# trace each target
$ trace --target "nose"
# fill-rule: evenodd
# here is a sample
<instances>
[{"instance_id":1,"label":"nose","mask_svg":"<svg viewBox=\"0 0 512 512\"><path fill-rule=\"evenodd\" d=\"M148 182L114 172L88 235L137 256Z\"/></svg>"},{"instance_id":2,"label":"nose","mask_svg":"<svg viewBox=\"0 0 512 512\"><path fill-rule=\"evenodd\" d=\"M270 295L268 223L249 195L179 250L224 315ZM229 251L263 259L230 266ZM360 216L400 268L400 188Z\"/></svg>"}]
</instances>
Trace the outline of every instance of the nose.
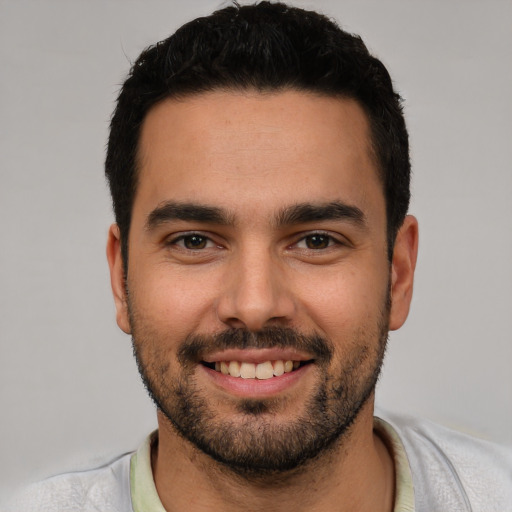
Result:
<instances>
[{"instance_id":1,"label":"nose","mask_svg":"<svg viewBox=\"0 0 512 512\"><path fill-rule=\"evenodd\" d=\"M272 325L287 326L292 319L295 311L295 305L289 282L284 274L283 268L269 250L249 249L233 258L232 262L226 270L226 275L217 304L217 314L220 321L232 328L243 328L255 332Z\"/></svg>"}]
</instances>

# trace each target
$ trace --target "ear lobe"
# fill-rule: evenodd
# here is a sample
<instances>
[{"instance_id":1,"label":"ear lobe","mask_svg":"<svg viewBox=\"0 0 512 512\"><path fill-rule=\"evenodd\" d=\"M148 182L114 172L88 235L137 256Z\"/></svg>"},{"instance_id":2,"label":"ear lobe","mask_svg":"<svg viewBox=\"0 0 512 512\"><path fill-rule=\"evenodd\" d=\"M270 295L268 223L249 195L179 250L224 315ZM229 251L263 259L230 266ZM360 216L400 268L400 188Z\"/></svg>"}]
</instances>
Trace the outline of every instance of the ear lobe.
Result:
<instances>
[{"instance_id":1,"label":"ear lobe","mask_svg":"<svg viewBox=\"0 0 512 512\"><path fill-rule=\"evenodd\" d=\"M391 307L389 329L394 330L399 329L403 324L408 316L410 305L412 298L414 274L416 264L418 248L418 223L415 217L408 215L398 233L395 242L391 270Z\"/></svg>"},{"instance_id":2,"label":"ear lobe","mask_svg":"<svg viewBox=\"0 0 512 512\"><path fill-rule=\"evenodd\" d=\"M116 320L118 325L125 333L130 334L131 330L129 319L126 292L124 266L122 258L120 232L119 228L116 224L112 224L109 230L106 251L110 272L111 284L116 310Z\"/></svg>"}]
</instances>

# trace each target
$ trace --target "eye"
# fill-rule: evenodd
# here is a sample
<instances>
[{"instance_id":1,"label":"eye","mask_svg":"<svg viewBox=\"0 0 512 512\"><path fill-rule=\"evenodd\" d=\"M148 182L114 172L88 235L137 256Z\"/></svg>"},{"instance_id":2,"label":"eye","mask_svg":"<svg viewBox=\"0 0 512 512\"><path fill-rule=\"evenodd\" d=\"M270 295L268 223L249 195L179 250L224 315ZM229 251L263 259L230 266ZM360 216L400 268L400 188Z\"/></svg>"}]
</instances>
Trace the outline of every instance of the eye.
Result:
<instances>
[{"instance_id":1,"label":"eye","mask_svg":"<svg viewBox=\"0 0 512 512\"><path fill-rule=\"evenodd\" d=\"M208 237L198 234L190 234L188 235L183 235L175 239L170 242L172 245L176 245L185 249L190 250L200 250L215 246L214 244Z\"/></svg>"},{"instance_id":2,"label":"eye","mask_svg":"<svg viewBox=\"0 0 512 512\"><path fill-rule=\"evenodd\" d=\"M303 238L297 243L297 247L302 248L300 249L319 250L325 249L338 243L330 236L326 234L320 233L314 233Z\"/></svg>"}]
</instances>

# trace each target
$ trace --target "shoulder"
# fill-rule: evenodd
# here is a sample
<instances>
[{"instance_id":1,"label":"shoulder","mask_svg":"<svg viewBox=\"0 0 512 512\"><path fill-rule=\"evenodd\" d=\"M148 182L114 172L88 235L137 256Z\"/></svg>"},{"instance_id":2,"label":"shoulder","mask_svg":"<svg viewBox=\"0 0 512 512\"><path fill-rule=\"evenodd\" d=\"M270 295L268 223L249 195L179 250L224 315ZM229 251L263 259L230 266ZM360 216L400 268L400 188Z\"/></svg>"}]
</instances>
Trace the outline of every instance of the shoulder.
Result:
<instances>
[{"instance_id":1,"label":"shoulder","mask_svg":"<svg viewBox=\"0 0 512 512\"><path fill-rule=\"evenodd\" d=\"M59 512L64 510L68 512L88 512L92 510L103 510L111 512L131 512L130 481L130 462L131 454L125 454L102 466L91 470L67 473L55 476L31 485L12 499L1 512Z\"/></svg>"},{"instance_id":2,"label":"shoulder","mask_svg":"<svg viewBox=\"0 0 512 512\"><path fill-rule=\"evenodd\" d=\"M436 503L453 504L450 510L497 511L501 512L512 511L512 448L477 438L452 430L429 421L386 413L379 416L393 427L403 444L411 470L414 486L416 504L424 506L420 510L437 510Z\"/></svg>"}]
</instances>

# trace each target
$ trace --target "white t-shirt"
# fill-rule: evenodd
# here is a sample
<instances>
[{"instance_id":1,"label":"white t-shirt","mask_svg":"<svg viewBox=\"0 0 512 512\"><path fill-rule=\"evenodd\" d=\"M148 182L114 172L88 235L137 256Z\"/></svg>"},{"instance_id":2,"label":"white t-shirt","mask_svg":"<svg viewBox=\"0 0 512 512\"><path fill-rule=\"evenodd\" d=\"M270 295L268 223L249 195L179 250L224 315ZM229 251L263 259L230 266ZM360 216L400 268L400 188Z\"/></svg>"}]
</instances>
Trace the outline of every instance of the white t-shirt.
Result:
<instances>
[{"instance_id":1,"label":"white t-shirt","mask_svg":"<svg viewBox=\"0 0 512 512\"><path fill-rule=\"evenodd\" d=\"M512 512L512 449L465 435L425 421L407 417L385 414L379 414L374 423L375 432L383 439L393 456L396 483L394 512ZM2 512L166 512L161 503L154 483L151 466L151 443L156 441L157 431L149 435L137 451L123 456L99 468L56 476L33 485L8 505Z\"/></svg>"}]
</instances>

